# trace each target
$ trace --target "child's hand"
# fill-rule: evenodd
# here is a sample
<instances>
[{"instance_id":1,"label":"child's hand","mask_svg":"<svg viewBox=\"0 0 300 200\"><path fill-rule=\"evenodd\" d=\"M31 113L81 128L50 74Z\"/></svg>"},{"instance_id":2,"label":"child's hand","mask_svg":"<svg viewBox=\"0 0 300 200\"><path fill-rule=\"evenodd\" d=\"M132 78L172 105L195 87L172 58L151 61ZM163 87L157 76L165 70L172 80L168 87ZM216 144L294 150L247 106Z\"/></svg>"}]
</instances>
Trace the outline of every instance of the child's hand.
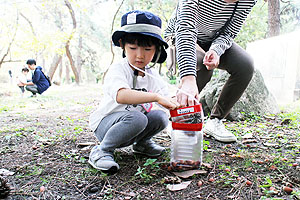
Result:
<instances>
[{"instance_id":1,"label":"child's hand","mask_svg":"<svg viewBox=\"0 0 300 200\"><path fill-rule=\"evenodd\" d=\"M180 105L177 101L176 98L169 98L161 96L159 96L157 103L158 103L164 107L170 110L173 110L180 107Z\"/></svg>"}]
</instances>

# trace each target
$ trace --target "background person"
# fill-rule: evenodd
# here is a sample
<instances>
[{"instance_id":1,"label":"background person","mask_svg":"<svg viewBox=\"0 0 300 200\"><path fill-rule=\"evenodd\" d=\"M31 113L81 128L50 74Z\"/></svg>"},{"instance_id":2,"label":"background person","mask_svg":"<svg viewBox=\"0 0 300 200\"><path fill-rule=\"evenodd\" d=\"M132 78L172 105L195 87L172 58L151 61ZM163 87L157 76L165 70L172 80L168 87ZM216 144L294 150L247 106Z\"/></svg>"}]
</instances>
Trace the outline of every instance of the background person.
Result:
<instances>
[{"instance_id":1,"label":"background person","mask_svg":"<svg viewBox=\"0 0 300 200\"><path fill-rule=\"evenodd\" d=\"M27 75L29 71L29 69L25 67L23 69L22 67L21 74L15 78L17 78L17 84L21 90L21 94L22 98L24 96L25 88L25 87L28 83L26 82L28 82Z\"/></svg>"},{"instance_id":2,"label":"background person","mask_svg":"<svg viewBox=\"0 0 300 200\"><path fill-rule=\"evenodd\" d=\"M175 36L176 50L176 56L180 73L181 83L181 88L185 93L177 92L177 98L181 106L194 105L194 98L198 99L201 91L210 80L215 68L226 70L230 76L223 88L219 97L211 112L210 118L206 123L204 129L204 133L211 135L217 140L223 142L232 142L236 141L235 135L225 129L222 121L229 113L231 109L241 96L252 78L254 69L252 60L245 50L235 43L233 40L239 32L244 21L256 2L256 0L195 0L179 0L178 6L173 16L169 21L168 26L165 32L165 37ZM205 52L195 50L197 43ZM187 92L190 96L186 95Z\"/></svg>"},{"instance_id":3,"label":"background person","mask_svg":"<svg viewBox=\"0 0 300 200\"><path fill-rule=\"evenodd\" d=\"M30 59L25 63L27 64L29 69L34 71L32 77L32 82L28 82L26 88L28 91L32 92L32 97L35 97L37 93L40 94L41 94L47 90L50 86L49 82L42 71L42 67L40 66L36 66L36 62L34 59Z\"/></svg>"}]
</instances>

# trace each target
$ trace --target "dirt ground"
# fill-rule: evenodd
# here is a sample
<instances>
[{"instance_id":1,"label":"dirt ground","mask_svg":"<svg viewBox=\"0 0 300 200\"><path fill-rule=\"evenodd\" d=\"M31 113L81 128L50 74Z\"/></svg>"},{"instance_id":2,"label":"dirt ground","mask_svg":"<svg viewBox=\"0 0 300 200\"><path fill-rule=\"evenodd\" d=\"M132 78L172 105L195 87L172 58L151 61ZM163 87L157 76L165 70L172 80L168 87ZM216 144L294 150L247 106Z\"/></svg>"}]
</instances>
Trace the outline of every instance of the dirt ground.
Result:
<instances>
[{"instance_id":1,"label":"dirt ground","mask_svg":"<svg viewBox=\"0 0 300 200\"><path fill-rule=\"evenodd\" d=\"M0 169L6 169L7 174L0 170L0 176L9 183L10 193L6 199L12 200L25 199L116 199L220 199L300 199L300 133L299 129L300 119L300 109L299 104L288 110L277 115L251 116L245 121L233 122L226 122L226 126L238 136L238 142L233 144L226 144L220 143L210 138L205 137L203 157L202 173L193 175L187 178L181 178L168 170L170 147L169 128L154 138L155 141L168 148L168 152L156 159L151 159L133 154L130 147L121 149L115 152L115 157L120 166L118 173L111 175L104 174L92 168L87 162L90 150L97 142L96 138L88 127L88 117L101 101L101 85L83 86L53 86L43 95L36 98L29 98L29 92L21 99L18 88L1 84L0 92ZM169 186L177 184L182 187L186 183L187 187L177 191L172 191ZM4 194L0 186L0 196Z\"/></svg>"}]
</instances>

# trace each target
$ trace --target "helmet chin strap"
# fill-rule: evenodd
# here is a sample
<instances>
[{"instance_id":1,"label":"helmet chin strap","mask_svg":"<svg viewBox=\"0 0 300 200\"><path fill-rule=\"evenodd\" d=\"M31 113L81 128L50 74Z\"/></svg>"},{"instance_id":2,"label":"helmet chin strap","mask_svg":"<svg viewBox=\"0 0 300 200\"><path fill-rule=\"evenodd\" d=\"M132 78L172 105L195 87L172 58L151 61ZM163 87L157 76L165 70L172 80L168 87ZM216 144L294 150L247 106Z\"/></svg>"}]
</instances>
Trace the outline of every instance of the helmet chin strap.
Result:
<instances>
[{"instance_id":1,"label":"helmet chin strap","mask_svg":"<svg viewBox=\"0 0 300 200\"><path fill-rule=\"evenodd\" d=\"M158 61L160 57L161 53L161 46L159 46L158 51L155 62L149 67L145 68L148 69L149 69L155 66L155 65Z\"/></svg>"},{"instance_id":2,"label":"helmet chin strap","mask_svg":"<svg viewBox=\"0 0 300 200\"><path fill-rule=\"evenodd\" d=\"M133 65L129 62L128 58L127 57L127 61L129 65L135 69L134 72L133 84L135 89L138 73L138 71L145 73L144 74L149 76L155 79L159 80L161 79L159 79L152 74L151 71L147 72L146 73L146 69L150 69L152 67L145 68L145 70L139 68ZM196 103L197 101L198 105L200 102L194 97L185 91L180 89L181 88L176 87L173 85L166 83L171 87L172 87L178 91L179 91L187 95L188 96L192 97Z\"/></svg>"}]
</instances>

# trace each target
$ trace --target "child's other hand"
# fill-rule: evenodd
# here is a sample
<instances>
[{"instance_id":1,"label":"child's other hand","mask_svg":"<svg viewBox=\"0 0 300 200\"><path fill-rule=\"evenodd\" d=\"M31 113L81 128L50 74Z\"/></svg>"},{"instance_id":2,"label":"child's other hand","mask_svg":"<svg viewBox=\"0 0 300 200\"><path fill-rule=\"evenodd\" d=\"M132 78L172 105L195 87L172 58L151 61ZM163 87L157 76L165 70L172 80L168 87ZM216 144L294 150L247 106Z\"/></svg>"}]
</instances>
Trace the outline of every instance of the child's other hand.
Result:
<instances>
[{"instance_id":1,"label":"child's other hand","mask_svg":"<svg viewBox=\"0 0 300 200\"><path fill-rule=\"evenodd\" d=\"M173 110L180 107L180 105L177 101L176 98L169 98L161 96L159 96L157 103L158 103L164 107L170 110Z\"/></svg>"}]
</instances>

